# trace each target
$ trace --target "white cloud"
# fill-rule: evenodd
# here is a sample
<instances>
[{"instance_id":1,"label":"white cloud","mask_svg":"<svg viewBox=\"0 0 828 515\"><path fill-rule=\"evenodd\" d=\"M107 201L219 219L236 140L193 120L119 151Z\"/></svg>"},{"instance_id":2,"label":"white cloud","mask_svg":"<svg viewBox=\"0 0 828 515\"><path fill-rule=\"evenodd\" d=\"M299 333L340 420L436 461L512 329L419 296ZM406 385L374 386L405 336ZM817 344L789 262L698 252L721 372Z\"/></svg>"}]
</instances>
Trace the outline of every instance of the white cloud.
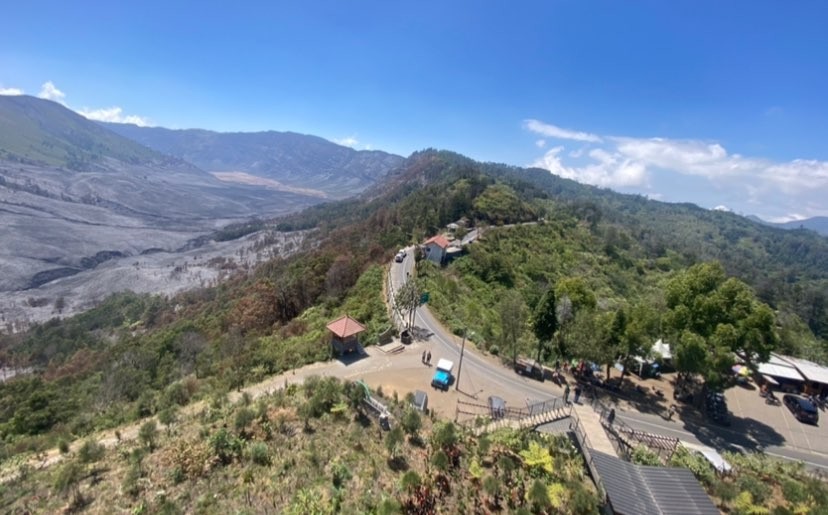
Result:
<instances>
[{"instance_id":1,"label":"white cloud","mask_svg":"<svg viewBox=\"0 0 828 515\"><path fill-rule=\"evenodd\" d=\"M21 89L17 88L4 88L0 87L0 95L11 96L17 96L25 94L23 93L25 92Z\"/></svg>"},{"instance_id":2,"label":"white cloud","mask_svg":"<svg viewBox=\"0 0 828 515\"><path fill-rule=\"evenodd\" d=\"M38 96L45 99L54 101L63 104L64 102L65 94L55 86L53 82L47 80L42 86Z\"/></svg>"},{"instance_id":3,"label":"white cloud","mask_svg":"<svg viewBox=\"0 0 828 515\"><path fill-rule=\"evenodd\" d=\"M549 137L566 137L587 143L581 149L564 154L561 146L553 147L533 162L533 166L544 168L559 176L602 187L624 188L644 194L655 185L664 197L676 201L688 201L703 205L727 206L740 212L755 213L769 217L792 219L792 212L803 218L828 214L828 205L824 200L828 195L828 162L811 159L797 159L783 162L731 153L720 143L693 139L645 138L602 136L563 129L535 120L527 120L524 126L529 132L542 132Z\"/></svg>"},{"instance_id":4,"label":"white cloud","mask_svg":"<svg viewBox=\"0 0 828 515\"><path fill-rule=\"evenodd\" d=\"M662 138L639 139L631 138L612 138L617 150L621 155L641 163L649 169L659 169L672 171L685 175L693 175L703 177L715 184L724 185L735 182L753 182L748 186L753 194L757 194L772 189L790 194L795 194L818 188L828 188L828 162L822 161L797 159L789 162L777 163L767 159L746 157L736 154L729 154L721 144L692 140L673 140Z\"/></svg>"},{"instance_id":5,"label":"white cloud","mask_svg":"<svg viewBox=\"0 0 828 515\"><path fill-rule=\"evenodd\" d=\"M114 106L109 108L91 109L84 108L77 110L78 113L91 120L117 123L134 124L143 127L150 125L148 119L135 115L124 115L121 107Z\"/></svg>"},{"instance_id":6,"label":"white cloud","mask_svg":"<svg viewBox=\"0 0 828 515\"><path fill-rule=\"evenodd\" d=\"M602 141L599 136L589 133L569 130L533 119L528 119L524 121L524 128L530 131L550 138L572 140L597 143Z\"/></svg>"},{"instance_id":7,"label":"white cloud","mask_svg":"<svg viewBox=\"0 0 828 515\"><path fill-rule=\"evenodd\" d=\"M355 136L344 137L346 138L336 139L332 140L338 144L343 146L347 146L353 148L354 148L360 143Z\"/></svg>"},{"instance_id":8,"label":"white cloud","mask_svg":"<svg viewBox=\"0 0 828 515\"><path fill-rule=\"evenodd\" d=\"M535 145L539 148L544 148L546 145L546 140L542 139L538 139L537 141L536 139Z\"/></svg>"},{"instance_id":9,"label":"white cloud","mask_svg":"<svg viewBox=\"0 0 828 515\"><path fill-rule=\"evenodd\" d=\"M42 86L38 96L45 99L55 101L75 111L79 114L91 120L118 123L123 123L134 124L140 126L148 126L150 123L148 119L144 117L136 115L125 115L122 108L117 106L106 108L90 108L72 109L65 101L66 95L51 81L47 81ZM5 93L8 94L22 94L22 91L12 88L12 91L20 91L20 93ZM0 94L4 94L4 90L0 89Z\"/></svg>"},{"instance_id":10,"label":"white cloud","mask_svg":"<svg viewBox=\"0 0 828 515\"><path fill-rule=\"evenodd\" d=\"M582 167L568 167L562 161L560 155L564 148L560 145L547 151L545 155L534 162L532 166L546 169L562 177L602 187L618 187L647 186L648 178L645 167L640 164L624 158L619 154L611 154L601 149L593 149L589 154L594 161Z\"/></svg>"},{"instance_id":11,"label":"white cloud","mask_svg":"<svg viewBox=\"0 0 828 515\"><path fill-rule=\"evenodd\" d=\"M773 223L784 223L794 221L804 220L809 217L796 213L791 213L789 214L780 216L776 216L768 217L766 220Z\"/></svg>"}]
</instances>

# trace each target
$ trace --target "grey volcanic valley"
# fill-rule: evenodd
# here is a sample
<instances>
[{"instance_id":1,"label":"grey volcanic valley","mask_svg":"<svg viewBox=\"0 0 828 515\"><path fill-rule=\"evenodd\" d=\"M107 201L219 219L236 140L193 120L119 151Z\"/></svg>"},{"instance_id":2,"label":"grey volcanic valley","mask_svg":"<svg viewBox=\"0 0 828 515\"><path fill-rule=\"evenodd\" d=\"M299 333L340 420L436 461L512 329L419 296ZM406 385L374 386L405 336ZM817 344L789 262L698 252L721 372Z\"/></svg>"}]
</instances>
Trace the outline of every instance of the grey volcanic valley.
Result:
<instances>
[{"instance_id":1,"label":"grey volcanic valley","mask_svg":"<svg viewBox=\"0 0 828 515\"><path fill-rule=\"evenodd\" d=\"M234 266L248 266L260 258L297 247L300 242L271 234L255 234L235 242L213 243L207 235L229 224L289 213L328 199L357 195L402 162L402 158L381 152L359 152L316 137L290 133L224 134L201 131L174 131L94 123L56 103L27 96L0 96L0 288L0 320L9 328L85 308L112 292L126 290L166 293L209 283Z\"/></svg>"}]
</instances>

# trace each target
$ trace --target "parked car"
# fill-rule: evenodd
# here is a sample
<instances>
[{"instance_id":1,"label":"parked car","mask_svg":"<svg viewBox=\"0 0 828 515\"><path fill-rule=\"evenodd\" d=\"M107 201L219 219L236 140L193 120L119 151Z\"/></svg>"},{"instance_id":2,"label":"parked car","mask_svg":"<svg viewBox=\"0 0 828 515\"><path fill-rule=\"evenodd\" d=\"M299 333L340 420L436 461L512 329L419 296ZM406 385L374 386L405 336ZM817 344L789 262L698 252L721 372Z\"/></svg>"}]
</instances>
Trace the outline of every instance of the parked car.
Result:
<instances>
[{"instance_id":1,"label":"parked car","mask_svg":"<svg viewBox=\"0 0 828 515\"><path fill-rule=\"evenodd\" d=\"M802 422L817 424L819 416L817 408L810 400L791 394L787 394L783 396L783 402L793 414L796 419Z\"/></svg>"},{"instance_id":2,"label":"parked car","mask_svg":"<svg viewBox=\"0 0 828 515\"><path fill-rule=\"evenodd\" d=\"M431 383L432 387L447 391L454 380L453 375L452 377L453 362L445 359L440 359L437 364L437 369L435 372Z\"/></svg>"},{"instance_id":3,"label":"parked car","mask_svg":"<svg viewBox=\"0 0 828 515\"><path fill-rule=\"evenodd\" d=\"M543 382L544 380L544 371L542 365L534 360L523 358L518 358L515 365L515 369L518 374L527 376Z\"/></svg>"},{"instance_id":4,"label":"parked car","mask_svg":"<svg viewBox=\"0 0 828 515\"><path fill-rule=\"evenodd\" d=\"M721 392L709 392L705 399L705 411L709 419L715 423L725 426L730 426L730 419L725 397Z\"/></svg>"}]
</instances>

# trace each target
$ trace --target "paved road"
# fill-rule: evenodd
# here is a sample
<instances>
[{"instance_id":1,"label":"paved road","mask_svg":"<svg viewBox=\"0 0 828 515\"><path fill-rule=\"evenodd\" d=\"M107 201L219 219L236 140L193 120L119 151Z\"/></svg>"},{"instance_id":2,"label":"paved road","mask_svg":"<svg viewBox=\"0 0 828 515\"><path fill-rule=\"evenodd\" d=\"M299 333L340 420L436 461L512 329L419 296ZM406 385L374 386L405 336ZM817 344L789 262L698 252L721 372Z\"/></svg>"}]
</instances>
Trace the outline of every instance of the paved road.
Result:
<instances>
[{"instance_id":1,"label":"paved road","mask_svg":"<svg viewBox=\"0 0 828 515\"><path fill-rule=\"evenodd\" d=\"M483 402L490 395L507 396L513 399L520 398L523 402L547 400L557 397L556 387L549 383L543 383L523 377L502 366L495 360L475 352L470 345L466 345L461 366L460 361L462 341L444 329L425 306L420 306L415 316L415 326L430 333L429 341L432 346L433 362L442 357L451 360L455 363L455 374L460 368L456 383L460 391ZM407 275L412 273L414 265L413 249L408 249L407 255L402 263L393 263L391 270L391 286L394 292L405 282Z\"/></svg>"},{"instance_id":2,"label":"paved road","mask_svg":"<svg viewBox=\"0 0 828 515\"><path fill-rule=\"evenodd\" d=\"M745 443L745 435L736 430L708 425L700 427L691 422L667 421L660 417L629 410L617 413L617 418L632 427L640 430L676 438L691 443L712 447L720 451L752 451L757 449L751 443ZM820 453L805 451L782 445L768 444L761 447L765 454L778 458L795 461L801 461L811 468L828 472L828 455Z\"/></svg>"},{"instance_id":3,"label":"paved road","mask_svg":"<svg viewBox=\"0 0 828 515\"><path fill-rule=\"evenodd\" d=\"M560 396L560 388L550 382L542 383L520 376L491 358L483 356L470 347L466 346L458 383L461 392L475 396L482 402L490 395L497 395L508 399L547 400ZM720 451L731 450L755 450L755 442L747 443L743 435L731 429L708 425L698 426L692 422L667 421L658 416L645 414L632 410L619 410L617 417L636 429L678 438L690 442L715 448ZM460 356L460 344L455 336L446 331L425 306L420 306L415 317L415 325L430 332L429 342L433 345L434 360L441 357L453 360L457 366ZM762 450L770 456L795 461L801 461L810 467L828 472L828 455L805 451L774 443L762 445ZM403 263L392 263L390 275L391 288L396 291L414 271L414 255L413 248L409 248Z\"/></svg>"}]
</instances>

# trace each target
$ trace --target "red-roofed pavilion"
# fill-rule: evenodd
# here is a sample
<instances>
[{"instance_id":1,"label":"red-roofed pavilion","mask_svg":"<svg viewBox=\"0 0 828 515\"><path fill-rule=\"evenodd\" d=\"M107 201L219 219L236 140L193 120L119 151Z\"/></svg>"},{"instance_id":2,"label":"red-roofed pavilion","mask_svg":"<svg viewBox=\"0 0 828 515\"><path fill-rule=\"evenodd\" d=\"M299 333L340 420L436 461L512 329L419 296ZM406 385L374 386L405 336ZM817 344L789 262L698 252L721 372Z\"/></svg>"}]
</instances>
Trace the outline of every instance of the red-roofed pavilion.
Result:
<instances>
[{"instance_id":1,"label":"red-roofed pavilion","mask_svg":"<svg viewBox=\"0 0 828 515\"><path fill-rule=\"evenodd\" d=\"M341 355L347 353L357 351L359 347L359 343L357 335L366 329L363 325L348 315L345 315L340 318L329 323L326 327L332 334L331 344L335 352Z\"/></svg>"}]
</instances>

